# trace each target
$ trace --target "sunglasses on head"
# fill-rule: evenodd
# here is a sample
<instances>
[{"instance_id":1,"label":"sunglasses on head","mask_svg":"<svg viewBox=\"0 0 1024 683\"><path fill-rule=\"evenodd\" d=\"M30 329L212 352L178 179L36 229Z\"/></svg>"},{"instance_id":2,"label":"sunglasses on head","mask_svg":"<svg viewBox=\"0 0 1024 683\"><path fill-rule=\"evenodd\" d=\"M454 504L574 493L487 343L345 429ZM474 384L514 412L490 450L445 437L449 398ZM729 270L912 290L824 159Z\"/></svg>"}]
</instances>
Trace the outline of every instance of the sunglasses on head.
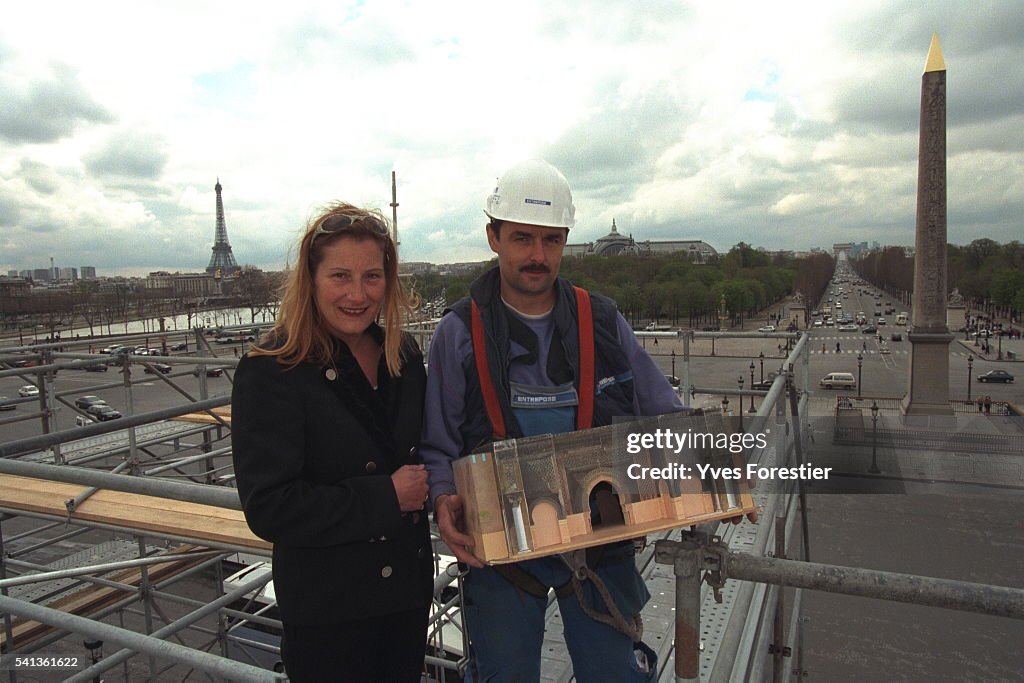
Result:
<instances>
[{"instance_id":1,"label":"sunglasses on head","mask_svg":"<svg viewBox=\"0 0 1024 683\"><path fill-rule=\"evenodd\" d=\"M314 241L320 235L337 233L358 225L366 228L371 233L389 238L390 234L386 224L380 219L372 215L337 215L329 218L316 228L313 234Z\"/></svg>"}]
</instances>

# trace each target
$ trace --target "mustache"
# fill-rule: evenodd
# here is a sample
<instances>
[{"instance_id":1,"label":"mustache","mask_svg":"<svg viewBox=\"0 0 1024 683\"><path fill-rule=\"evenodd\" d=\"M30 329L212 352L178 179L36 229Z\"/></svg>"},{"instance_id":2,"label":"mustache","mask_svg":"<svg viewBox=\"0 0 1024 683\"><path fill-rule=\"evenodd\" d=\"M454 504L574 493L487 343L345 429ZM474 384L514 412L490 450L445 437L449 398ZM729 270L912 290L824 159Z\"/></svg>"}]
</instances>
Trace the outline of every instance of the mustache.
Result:
<instances>
[{"instance_id":1,"label":"mustache","mask_svg":"<svg viewBox=\"0 0 1024 683\"><path fill-rule=\"evenodd\" d=\"M539 273L550 273L550 268L544 265L540 264L530 265L524 266L520 268L520 272Z\"/></svg>"}]
</instances>

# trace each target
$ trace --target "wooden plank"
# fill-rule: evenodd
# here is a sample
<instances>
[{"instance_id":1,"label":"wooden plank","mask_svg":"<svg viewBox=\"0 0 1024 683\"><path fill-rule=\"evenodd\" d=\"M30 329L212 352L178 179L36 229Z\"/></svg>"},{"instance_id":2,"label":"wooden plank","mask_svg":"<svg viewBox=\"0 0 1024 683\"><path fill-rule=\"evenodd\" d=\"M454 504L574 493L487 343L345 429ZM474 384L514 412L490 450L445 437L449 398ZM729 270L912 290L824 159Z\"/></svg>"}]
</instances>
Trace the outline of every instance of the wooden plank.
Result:
<instances>
[{"instance_id":1,"label":"wooden plank","mask_svg":"<svg viewBox=\"0 0 1024 683\"><path fill-rule=\"evenodd\" d=\"M229 544L257 549L269 549L271 544L257 537L248 529L241 511L151 496L100 489L78 506L71 516L72 520L89 521L129 528L145 535L168 535L185 538L197 543L210 542ZM65 502L87 488L80 485L0 474L0 505L7 508L62 517L67 515Z\"/></svg>"}]
</instances>

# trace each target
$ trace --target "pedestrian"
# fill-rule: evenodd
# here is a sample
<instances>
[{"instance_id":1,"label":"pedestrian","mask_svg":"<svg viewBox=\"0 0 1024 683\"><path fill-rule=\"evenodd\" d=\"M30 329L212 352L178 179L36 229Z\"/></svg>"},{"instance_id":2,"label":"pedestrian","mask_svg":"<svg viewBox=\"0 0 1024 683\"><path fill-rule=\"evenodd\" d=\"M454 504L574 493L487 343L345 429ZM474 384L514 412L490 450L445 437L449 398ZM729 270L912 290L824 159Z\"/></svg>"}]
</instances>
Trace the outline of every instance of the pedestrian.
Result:
<instances>
[{"instance_id":1,"label":"pedestrian","mask_svg":"<svg viewBox=\"0 0 1024 683\"><path fill-rule=\"evenodd\" d=\"M862 350L866 351L866 340L862 340Z\"/></svg>"},{"instance_id":2,"label":"pedestrian","mask_svg":"<svg viewBox=\"0 0 1024 683\"><path fill-rule=\"evenodd\" d=\"M837 341L836 344L836 353L840 353L841 347L840 342Z\"/></svg>"},{"instance_id":3,"label":"pedestrian","mask_svg":"<svg viewBox=\"0 0 1024 683\"><path fill-rule=\"evenodd\" d=\"M986 415L991 415L991 410L992 400L990 395L986 395L984 399L984 411Z\"/></svg>"},{"instance_id":4,"label":"pedestrian","mask_svg":"<svg viewBox=\"0 0 1024 683\"><path fill-rule=\"evenodd\" d=\"M824 343L822 343L821 353L824 354L826 353L826 344Z\"/></svg>"},{"instance_id":5,"label":"pedestrian","mask_svg":"<svg viewBox=\"0 0 1024 683\"><path fill-rule=\"evenodd\" d=\"M464 502L455 489L452 462L473 452L481 444L497 439L569 432L609 424L618 416L656 415L684 410L679 398L610 299L574 287L558 275L568 232L574 225L574 207L568 182L558 170L542 160L519 163L502 175L485 205L487 240L499 263L470 284L469 296L454 304L437 326L431 342L422 445L440 535L458 559L471 567L463 582L463 614L472 656L468 670L474 681L539 681L549 589L555 589L575 678L579 681L647 681L657 675L656 654L640 640L639 630L629 624L651 597L636 567L632 541L610 543L593 552L588 580L577 580L564 561L555 555L492 567L486 566L472 553L473 539L464 532ZM589 490L592 520L620 509L603 488Z\"/></svg>"},{"instance_id":6,"label":"pedestrian","mask_svg":"<svg viewBox=\"0 0 1024 683\"><path fill-rule=\"evenodd\" d=\"M402 319L409 311L408 298L398 276L397 250L382 214L336 202L311 220L299 241L297 262L289 274L276 324L266 339L239 360L232 397L234 460L237 487L247 523L256 535L273 543L273 577L278 609L283 624L282 659L290 681L368 680L419 682L424 661L428 612L433 590L433 555L425 506L428 490L426 470L417 460L426 376L422 356L412 337L401 332Z\"/></svg>"},{"instance_id":7,"label":"pedestrian","mask_svg":"<svg viewBox=\"0 0 1024 683\"><path fill-rule=\"evenodd\" d=\"M979 395L976 399L977 408L979 413L983 413L984 405L984 400L982 395Z\"/></svg>"}]
</instances>

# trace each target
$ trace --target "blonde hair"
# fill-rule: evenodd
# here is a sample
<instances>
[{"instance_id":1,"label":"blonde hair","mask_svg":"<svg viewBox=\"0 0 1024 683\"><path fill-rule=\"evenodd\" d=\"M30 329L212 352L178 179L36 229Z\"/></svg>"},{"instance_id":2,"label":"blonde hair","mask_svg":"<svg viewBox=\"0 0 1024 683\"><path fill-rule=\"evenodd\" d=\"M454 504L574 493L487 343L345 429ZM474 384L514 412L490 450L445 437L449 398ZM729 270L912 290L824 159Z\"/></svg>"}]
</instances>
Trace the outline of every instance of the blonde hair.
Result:
<instances>
[{"instance_id":1,"label":"blonde hair","mask_svg":"<svg viewBox=\"0 0 1024 683\"><path fill-rule=\"evenodd\" d=\"M249 355L276 356L279 362L291 368L304 361L322 365L333 364L333 337L325 326L314 300L314 277L326 246L343 237L375 241L383 250L386 291L382 308L384 335L384 357L390 376L399 376L401 368L402 320L412 310L410 299L398 277L397 249L391 237L387 220L379 211L359 208L344 202L336 202L329 205L309 221L298 246L297 263L287 274L281 289L281 301L276 321L265 346L254 346ZM318 232L327 222L339 217L348 217L352 221L344 227L328 232Z\"/></svg>"}]
</instances>

